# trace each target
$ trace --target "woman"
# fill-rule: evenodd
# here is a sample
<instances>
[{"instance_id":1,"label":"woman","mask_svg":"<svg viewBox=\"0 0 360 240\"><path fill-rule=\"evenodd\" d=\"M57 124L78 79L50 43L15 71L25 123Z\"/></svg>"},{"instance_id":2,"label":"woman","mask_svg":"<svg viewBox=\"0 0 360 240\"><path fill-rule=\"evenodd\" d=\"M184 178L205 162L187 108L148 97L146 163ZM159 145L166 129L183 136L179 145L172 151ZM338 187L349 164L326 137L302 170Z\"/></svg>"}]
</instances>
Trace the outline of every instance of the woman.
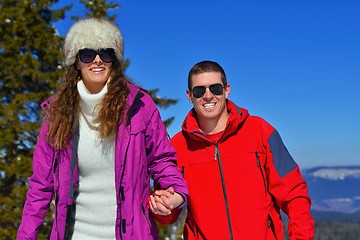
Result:
<instances>
[{"instance_id":1,"label":"woman","mask_svg":"<svg viewBox=\"0 0 360 240\"><path fill-rule=\"evenodd\" d=\"M148 201L150 193L150 176L154 181L154 189L172 189L168 204L173 209L179 207L187 198L187 187L176 165L176 154L167 137L166 131L158 111L151 98L146 92L127 81L123 72L123 37L117 26L108 21L90 18L80 20L71 27L65 39L64 50L66 68L64 78L56 94L42 104L47 116L41 127L33 158L33 174L29 180L29 188L17 239L37 239L37 229L42 223L51 201L54 200L54 221L50 239L158 239L156 224L148 209Z\"/></svg>"}]
</instances>

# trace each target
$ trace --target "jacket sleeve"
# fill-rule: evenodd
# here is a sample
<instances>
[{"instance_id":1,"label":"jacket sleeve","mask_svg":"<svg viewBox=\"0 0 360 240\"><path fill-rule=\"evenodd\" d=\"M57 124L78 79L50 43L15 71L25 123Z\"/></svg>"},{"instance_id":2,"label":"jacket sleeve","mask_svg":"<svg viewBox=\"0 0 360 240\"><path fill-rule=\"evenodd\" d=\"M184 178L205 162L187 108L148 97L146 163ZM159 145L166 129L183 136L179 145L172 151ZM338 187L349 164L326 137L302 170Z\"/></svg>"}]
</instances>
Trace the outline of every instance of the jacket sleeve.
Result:
<instances>
[{"instance_id":1,"label":"jacket sleeve","mask_svg":"<svg viewBox=\"0 0 360 240\"><path fill-rule=\"evenodd\" d=\"M27 239L37 239L38 229L43 222L45 215L49 208L53 193L53 186L52 161L55 153L52 147L46 142L47 123L44 122L40 130L33 157L33 173L29 180L29 186L22 214L22 220L19 227L17 237L18 240Z\"/></svg>"},{"instance_id":2,"label":"jacket sleeve","mask_svg":"<svg viewBox=\"0 0 360 240\"><path fill-rule=\"evenodd\" d=\"M178 208L171 211L171 214L170 214L166 216L154 214L152 213L154 217L159 223L163 225L172 224L176 222L180 214L182 213L183 207L184 204Z\"/></svg>"},{"instance_id":3,"label":"jacket sleeve","mask_svg":"<svg viewBox=\"0 0 360 240\"><path fill-rule=\"evenodd\" d=\"M308 194L308 188L306 183L301 174L299 167L293 159L286 148L278 132L274 128L267 141L267 166L269 191L275 198L277 204L281 209L289 218L288 231L289 239L313 239L314 235L314 221L310 213L311 200Z\"/></svg>"},{"instance_id":4,"label":"jacket sleeve","mask_svg":"<svg viewBox=\"0 0 360 240\"><path fill-rule=\"evenodd\" d=\"M147 109L150 110L150 118L146 128L146 147L148 159L148 165L150 173L154 181L154 186L155 190L160 189L166 189L173 186L175 192L179 193L185 200L187 202L188 191L186 182L182 176L176 162L176 153L170 141L165 127L163 123L158 110L152 100L151 101ZM181 208L186 205L183 204L179 207ZM158 221L162 224L161 220ZM163 223L164 225L167 221Z\"/></svg>"}]
</instances>

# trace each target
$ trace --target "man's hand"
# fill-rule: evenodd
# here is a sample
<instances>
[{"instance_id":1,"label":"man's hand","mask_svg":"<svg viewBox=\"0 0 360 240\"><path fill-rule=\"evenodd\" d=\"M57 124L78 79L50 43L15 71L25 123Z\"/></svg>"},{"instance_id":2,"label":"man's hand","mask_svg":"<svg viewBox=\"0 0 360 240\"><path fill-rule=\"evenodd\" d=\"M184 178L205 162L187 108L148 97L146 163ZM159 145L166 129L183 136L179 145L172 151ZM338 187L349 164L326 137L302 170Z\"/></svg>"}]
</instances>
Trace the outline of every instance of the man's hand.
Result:
<instances>
[{"instance_id":1,"label":"man's hand","mask_svg":"<svg viewBox=\"0 0 360 240\"><path fill-rule=\"evenodd\" d=\"M183 197L180 194L176 193L172 187L167 188L169 189L163 190L157 190L150 196L150 200L149 203L151 211L156 214L163 215L167 215L171 214L171 211L181 205L184 201Z\"/></svg>"}]
</instances>

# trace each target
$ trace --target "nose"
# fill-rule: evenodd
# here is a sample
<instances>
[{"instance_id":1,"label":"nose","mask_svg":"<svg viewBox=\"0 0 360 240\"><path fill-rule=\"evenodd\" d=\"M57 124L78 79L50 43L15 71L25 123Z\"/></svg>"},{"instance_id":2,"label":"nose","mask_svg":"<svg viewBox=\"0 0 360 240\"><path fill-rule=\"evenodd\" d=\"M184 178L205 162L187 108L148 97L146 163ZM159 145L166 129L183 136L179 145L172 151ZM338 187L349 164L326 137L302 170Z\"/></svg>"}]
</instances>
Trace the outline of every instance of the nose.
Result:
<instances>
[{"instance_id":1,"label":"nose","mask_svg":"<svg viewBox=\"0 0 360 240\"><path fill-rule=\"evenodd\" d=\"M96 63L101 63L102 61L99 55L97 54L93 62Z\"/></svg>"},{"instance_id":2,"label":"nose","mask_svg":"<svg viewBox=\"0 0 360 240\"><path fill-rule=\"evenodd\" d=\"M208 99L208 98L212 98L213 96L213 95L210 90L209 87L206 87L205 94L204 92L203 98Z\"/></svg>"}]
</instances>

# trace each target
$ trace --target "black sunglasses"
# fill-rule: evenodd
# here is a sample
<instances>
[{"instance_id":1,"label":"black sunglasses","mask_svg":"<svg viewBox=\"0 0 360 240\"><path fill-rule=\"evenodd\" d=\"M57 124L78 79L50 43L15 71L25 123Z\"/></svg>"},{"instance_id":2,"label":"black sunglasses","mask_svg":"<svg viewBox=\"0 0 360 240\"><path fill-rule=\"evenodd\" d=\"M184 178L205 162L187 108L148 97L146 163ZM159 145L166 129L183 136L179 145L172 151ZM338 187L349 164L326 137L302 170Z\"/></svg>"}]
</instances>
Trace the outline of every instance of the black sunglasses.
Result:
<instances>
[{"instance_id":1,"label":"black sunglasses","mask_svg":"<svg viewBox=\"0 0 360 240\"><path fill-rule=\"evenodd\" d=\"M194 97L196 98L200 98L205 94L207 86L195 86L191 91ZM217 95L221 95L223 92L224 88L222 84L218 83L217 84L213 84L208 87L212 94Z\"/></svg>"},{"instance_id":2,"label":"black sunglasses","mask_svg":"<svg viewBox=\"0 0 360 240\"><path fill-rule=\"evenodd\" d=\"M92 63L98 54L100 58L103 62L108 63L112 62L113 61L115 56L114 51L114 49L110 48L104 49L100 49L97 51L92 49L87 49L87 48L79 50L78 55L81 62L86 63Z\"/></svg>"}]
</instances>

